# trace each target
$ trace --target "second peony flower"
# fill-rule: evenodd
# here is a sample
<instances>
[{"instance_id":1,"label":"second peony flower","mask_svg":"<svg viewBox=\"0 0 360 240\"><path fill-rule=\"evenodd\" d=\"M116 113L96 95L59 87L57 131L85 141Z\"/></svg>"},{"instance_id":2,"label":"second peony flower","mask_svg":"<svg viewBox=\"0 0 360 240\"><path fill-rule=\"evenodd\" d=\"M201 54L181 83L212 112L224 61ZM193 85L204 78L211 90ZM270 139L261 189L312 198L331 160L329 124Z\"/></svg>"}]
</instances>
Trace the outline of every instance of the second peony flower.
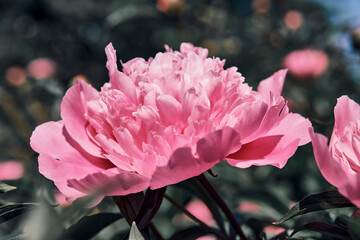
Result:
<instances>
[{"instance_id":1,"label":"second peony flower","mask_svg":"<svg viewBox=\"0 0 360 240\"><path fill-rule=\"evenodd\" d=\"M225 61L218 58L208 58L208 50L188 43L182 43L179 51L174 51L166 46L166 53L159 53L148 61L139 57L122 64L122 71L118 71L116 53L111 43L105 48L110 81L98 91L85 82L80 80L68 90L62 101L61 108L61 121L44 123L36 128L31 138L31 146L39 155L39 171L46 177L52 180L69 202L100 189L103 195L125 195L142 191L149 187L155 189L182 181L201 174L225 159L230 165L243 168L253 165L271 165L282 168L300 145L308 143L310 139L308 129L311 125L310 121L294 113L290 113L285 101L281 94L287 70L281 70L261 82L257 92L247 85L236 67L224 68Z\"/></svg>"},{"instance_id":2,"label":"second peony flower","mask_svg":"<svg viewBox=\"0 0 360 240\"><path fill-rule=\"evenodd\" d=\"M347 96L341 96L337 101L334 111L335 122L329 145L327 144L328 140L323 134L314 133L314 129L310 129L315 159L322 174L329 183L338 188L339 192L347 198L358 207L360 207L360 139L360 105L358 104Z\"/></svg>"}]
</instances>

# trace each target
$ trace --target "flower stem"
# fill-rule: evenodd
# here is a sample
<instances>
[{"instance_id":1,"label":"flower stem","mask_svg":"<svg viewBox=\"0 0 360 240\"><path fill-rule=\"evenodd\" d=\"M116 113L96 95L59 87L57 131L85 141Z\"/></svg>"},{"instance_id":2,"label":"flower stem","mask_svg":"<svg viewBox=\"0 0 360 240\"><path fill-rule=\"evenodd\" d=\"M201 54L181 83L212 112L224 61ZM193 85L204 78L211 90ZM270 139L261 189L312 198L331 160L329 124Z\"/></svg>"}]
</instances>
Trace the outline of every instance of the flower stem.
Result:
<instances>
[{"instance_id":1,"label":"flower stem","mask_svg":"<svg viewBox=\"0 0 360 240\"><path fill-rule=\"evenodd\" d=\"M247 240L247 238L241 229L238 223L233 215L229 209L226 204L218 194L211 184L210 183L202 173L201 175L197 176L197 178L199 181L205 188L213 198L221 209L222 209L225 215L226 215L230 222L232 226L235 230L237 234L241 237L241 239Z\"/></svg>"},{"instance_id":2,"label":"flower stem","mask_svg":"<svg viewBox=\"0 0 360 240\"><path fill-rule=\"evenodd\" d=\"M229 239L221 233L215 229L209 226L199 219L189 212L188 210L178 203L172 198L166 194L164 195L165 199L166 199L181 210L186 215L194 221L198 223L205 228L210 232L217 236L219 238L225 240Z\"/></svg>"},{"instance_id":3,"label":"flower stem","mask_svg":"<svg viewBox=\"0 0 360 240\"><path fill-rule=\"evenodd\" d=\"M157 229L151 221L149 224L149 226L150 228L154 234L157 238L159 240L164 240L164 239L161 235L159 231Z\"/></svg>"}]
</instances>

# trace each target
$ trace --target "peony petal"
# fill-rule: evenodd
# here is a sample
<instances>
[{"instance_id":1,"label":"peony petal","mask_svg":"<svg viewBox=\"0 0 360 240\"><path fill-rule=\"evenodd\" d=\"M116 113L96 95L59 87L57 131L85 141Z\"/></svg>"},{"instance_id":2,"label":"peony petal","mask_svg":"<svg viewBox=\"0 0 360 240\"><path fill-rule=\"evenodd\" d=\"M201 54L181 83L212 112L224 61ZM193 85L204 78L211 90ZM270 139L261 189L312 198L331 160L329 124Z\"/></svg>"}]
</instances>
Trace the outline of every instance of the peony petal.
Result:
<instances>
[{"instance_id":1,"label":"peony petal","mask_svg":"<svg viewBox=\"0 0 360 240\"><path fill-rule=\"evenodd\" d=\"M359 186L360 178L360 174L355 174L357 175L347 175L347 180L344 184L343 186L339 187L339 192L348 199L359 208L360 206L360 191Z\"/></svg>"},{"instance_id":2,"label":"peony petal","mask_svg":"<svg viewBox=\"0 0 360 240\"><path fill-rule=\"evenodd\" d=\"M160 122L160 117L157 111L153 107L144 105L145 106L142 106L134 113L133 114L136 118L142 121L146 124L152 123L155 122Z\"/></svg>"},{"instance_id":3,"label":"peony petal","mask_svg":"<svg viewBox=\"0 0 360 240\"><path fill-rule=\"evenodd\" d=\"M313 125L311 123L308 119L303 117L298 114L294 113L288 113L280 122L277 126L269 130L269 132L265 135L274 135L283 134L283 141L291 142L295 139L300 139L299 145L304 145L310 142L310 137L308 129Z\"/></svg>"},{"instance_id":4,"label":"peony petal","mask_svg":"<svg viewBox=\"0 0 360 240\"><path fill-rule=\"evenodd\" d=\"M126 154L133 157L134 158L142 158L142 153L134 141L134 137L131 134L128 129L124 128L118 128L114 130L113 133L117 141Z\"/></svg>"},{"instance_id":5,"label":"peony petal","mask_svg":"<svg viewBox=\"0 0 360 240\"><path fill-rule=\"evenodd\" d=\"M55 184L61 192L69 198L69 201L73 201L77 198L85 196L84 194L67 186L67 179L79 177L84 177L91 173L97 172L115 166L106 160L94 157L83 151L81 147L71 144L75 144L73 140L67 134L62 123L60 122L48 122L37 127L33 133L30 143L32 148L40 154L39 159L39 171L46 177L54 181Z\"/></svg>"},{"instance_id":6,"label":"peony petal","mask_svg":"<svg viewBox=\"0 0 360 240\"><path fill-rule=\"evenodd\" d=\"M269 135L274 135L272 134L267 134L267 133L279 124L284 116L281 114L282 108L283 110L285 106L285 102L283 98L281 97L282 98L278 98L279 102L269 107L268 108L261 121L261 123L257 129L253 131L251 135L254 137L265 136L266 134ZM281 132L280 135L284 135L284 132Z\"/></svg>"},{"instance_id":7,"label":"peony petal","mask_svg":"<svg viewBox=\"0 0 360 240\"><path fill-rule=\"evenodd\" d=\"M97 157L102 157L102 152L98 145L90 139L88 135L86 130L88 123L86 118L87 112L87 102L91 100L96 99L98 95L97 91L84 81L80 80L72 87L67 91L62 101L61 106L61 116L63 120L65 126L71 137L85 150L89 153Z\"/></svg>"},{"instance_id":8,"label":"peony petal","mask_svg":"<svg viewBox=\"0 0 360 240\"><path fill-rule=\"evenodd\" d=\"M128 156L120 146L119 144L112 139L109 139L103 135L99 134L96 137L96 138L102 148L107 154L104 155L117 167L122 170L133 171L134 171L134 167L132 166L133 158Z\"/></svg>"},{"instance_id":9,"label":"peony petal","mask_svg":"<svg viewBox=\"0 0 360 240\"><path fill-rule=\"evenodd\" d=\"M117 61L115 48L114 50L112 43L109 43L105 49L105 52L107 56L107 61L106 66L109 72L110 84L111 82L112 87L121 91L124 95L128 97L128 98L131 102L136 104L137 103L137 99L136 88L132 79L127 76L123 73L118 71L116 61Z\"/></svg>"},{"instance_id":10,"label":"peony petal","mask_svg":"<svg viewBox=\"0 0 360 240\"><path fill-rule=\"evenodd\" d=\"M226 127L221 130L218 130L209 134L197 142L197 153L201 161L209 162L220 161L224 159L228 154L233 153L237 151L241 148L241 142L240 135L233 129L229 127Z\"/></svg>"},{"instance_id":11,"label":"peony petal","mask_svg":"<svg viewBox=\"0 0 360 240\"><path fill-rule=\"evenodd\" d=\"M265 103L261 102L249 102L243 104L238 107L238 110L242 109L241 110L241 115L239 116L235 115L234 117L237 118L236 124L234 125L234 129L241 134L242 142L245 143L252 140L253 139L259 137L259 135L254 135L254 133L259 127L267 111L267 106Z\"/></svg>"},{"instance_id":12,"label":"peony petal","mask_svg":"<svg viewBox=\"0 0 360 240\"><path fill-rule=\"evenodd\" d=\"M283 136L275 135L277 136L269 136L260 138L253 141L249 143L243 145L241 149L237 152L226 157L226 159L230 165L235 166L241 168L246 168L252 165L260 166L267 165L271 165L275 166L279 168L283 168L288 160L295 152L297 148L299 143L299 139L296 139L289 143L282 141Z\"/></svg>"},{"instance_id":13,"label":"peony petal","mask_svg":"<svg viewBox=\"0 0 360 240\"><path fill-rule=\"evenodd\" d=\"M106 67L111 75L115 73L117 70L117 62L116 51L113 46L112 43L110 43L106 46L105 51L107 58Z\"/></svg>"},{"instance_id":14,"label":"peony petal","mask_svg":"<svg viewBox=\"0 0 360 240\"><path fill-rule=\"evenodd\" d=\"M121 72L117 71L116 72L114 75L110 76L110 84L111 82L113 88L119 90L130 100L128 101L134 104L137 104L138 101L137 98L136 88L134 83L131 78L130 78Z\"/></svg>"},{"instance_id":15,"label":"peony petal","mask_svg":"<svg viewBox=\"0 0 360 240\"><path fill-rule=\"evenodd\" d=\"M276 72L270 77L266 79L261 81L258 86L258 90L262 95L265 101L270 102L270 93L272 93L274 98L277 98L281 96L281 94L286 76L287 72L287 69L283 69L285 70L280 70Z\"/></svg>"},{"instance_id":16,"label":"peony petal","mask_svg":"<svg viewBox=\"0 0 360 240\"><path fill-rule=\"evenodd\" d=\"M173 97L170 95L161 95L156 98L156 103L162 122L166 125L170 125L175 123L181 120L181 116L182 108L181 104Z\"/></svg>"},{"instance_id":17,"label":"peony petal","mask_svg":"<svg viewBox=\"0 0 360 240\"><path fill-rule=\"evenodd\" d=\"M339 98L338 97L337 103L334 109L335 121L333 134L340 136L344 135L344 130L346 126L349 122L355 122L360 119L360 105L359 105L354 101L347 96L343 96Z\"/></svg>"},{"instance_id":18,"label":"peony petal","mask_svg":"<svg viewBox=\"0 0 360 240\"><path fill-rule=\"evenodd\" d=\"M86 177L81 179L77 178L68 180L68 186L86 194L93 193L96 191L99 191L105 195L113 196L124 195L135 193L145 190L149 185L149 177L144 176L133 172L122 172L115 169L110 169L87 175Z\"/></svg>"},{"instance_id":19,"label":"peony petal","mask_svg":"<svg viewBox=\"0 0 360 240\"><path fill-rule=\"evenodd\" d=\"M171 148L168 142L160 135L155 132L150 132L148 135L148 139L147 143L151 145L156 153L162 156L170 156L172 152L171 153Z\"/></svg>"},{"instance_id":20,"label":"peony petal","mask_svg":"<svg viewBox=\"0 0 360 240\"><path fill-rule=\"evenodd\" d=\"M166 53L157 53L154 60L151 63L149 67L149 74L151 78L159 79L165 76L171 75L173 72L173 62L174 54L170 52Z\"/></svg>"},{"instance_id":21,"label":"peony petal","mask_svg":"<svg viewBox=\"0 0 360 240\"><path fill-rule=\"evenodd\" d=\"M67 196L67 201L71 202L78 198L86 196L86 194L72 188L67 185L67 180L72 178L79 177L84 177L89 174L88 169L84 168L80 165L76 165L66 162L59 161L52 157L46 154L40 154L38 159L39 165L39 172L47 178L52 180L61 193Z\"/></svg>"},{"instance_id":22,"label":"peony petal","mask_svg":"<svg viewBox=\"0 0 360 240\"><path fill-rule=\"evenodd\" d=\"M226 157L241 160L248 160L261 159L271 153L280 141L283 136L282 135L278 135L276 136L269 136L257 139L256 140L246 144L242 145L241 149L238 151Z\"/></svg>"},{"instance_id":23,"label":"peony petal","mask_svg":"<svg viewBox=\"0 0 360 240\"><path fill-rule=\"evenodd\" d=\"M74 165L78 165L90 171L96 171L106 169L115 166L103 158L98 158L91 155L84 151L69 135L64 126L62 122L47 122L37 127L33 133L30 139L30 144L33 149L40 154L45 154L59 160L63 162L68 162Z\"/></svg>"},{"instance_id":24,"label":"peony petal","mask_svg":"<svg viewBox=\"0 0 360 240\"><path fill-rule=\"evenodd\" d=\"M210 133L205 137L198 141L197 146L198 158L194 157L189 146L177 149L170 158L167 165L157 168L153 176L152 176L150 188L155 189L168 185L177 183L186 179L197 176L211 168L218 162L223 160L226 155L233 152L240 147L240 136L234 129L227 127L226 128Z\"/></svg>"},{"instance_id":25,"label":"peony petal","mask_svg":"<svg viewBox=\"0 0 360 240\"><path fill-rule=\"evenodd\" d=\"M320 170L325 179L331 184L335 186L340 188L347 181L348 175L350 171L346 170L347 168L343 163L335 159L330 155L327 143L328 139L324 136L320 134L315 134L312 127L309 130L312 142L314 154L315 159Z\"/></svg>"}]
</instances>

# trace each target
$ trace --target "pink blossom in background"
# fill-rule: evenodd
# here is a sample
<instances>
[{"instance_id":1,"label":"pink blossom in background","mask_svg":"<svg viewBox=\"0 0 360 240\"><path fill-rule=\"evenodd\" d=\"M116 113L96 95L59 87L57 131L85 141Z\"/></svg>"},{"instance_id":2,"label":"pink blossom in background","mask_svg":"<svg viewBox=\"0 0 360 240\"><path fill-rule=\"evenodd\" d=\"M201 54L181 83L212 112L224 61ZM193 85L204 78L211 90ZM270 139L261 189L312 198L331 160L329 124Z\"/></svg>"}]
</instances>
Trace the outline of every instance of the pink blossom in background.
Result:
<instances>
[{"instance_id":1,"label":"pink blossom in background","mask_svg":"<svg viewBox=\"0 0 360 240\"><path fill-rule=\"evenodd\" d=\"M24 168L22 164L18 162L14 161L8 161L4 162L0 162L0 181L5 180L14 180L18 179L22 177L24 172Z\"/></svg>"},{"instance_id":2,"label":"pink blossom in background","mask_svg":"<svg viewBox=\"0 0 360 240\"><path fill-rule=\"evenodd\" d=\"M34 60L33 60L29 63L27 67L28 75L34 78L39 79L44 79L52 77L55 74L56 70L56 65L54 61L50 59L46 58L39 58Z\"/></svg>"},{"instance_id":3,"label":"pink blossom in background","mask_svg":"<svg viewBox=\"0 0 360 240\"><path fill-rule=\"evenodd\" d=\"M104 195L124 195L141 191L149 187L155 189L182 181L203 173L220 161L226 159L231 165L243 168L253 165L273 165L277 167L283 167L299 146L307 143L310 139L307 129L312 125L309 121L297 114L290 113L281 93L286 74L285 70L278 71L272 76L262 81L256 91L249 87L235 67L224 69L225 61L218 58L207 58L208 50L188 43L182 43L179 51L174 51L166 46L166 53L160 53L147 61L141 58L136 58L122 64L123 72L118 70L115 50L111 44L106 47L107 61L106 66L109 71L110 82L105 84L99 92L85 82L80 80L68 90L62 101L61 108L62 121L45 123L36 128L31 138L31 147L39 153L39 170L43 175L52 180L69 201L82 197L95 190L102 189Z\"/></svg>"},{"instance_id":4,"label":"pink blossom in background","mask_svg":"<svg viewBox=\"0 0 360 240\"><path fill-rule=\"evenodd\" d=\"M7 69L5 73L5 78L7 82L14 86L19 86L25 83L26 81L26 72L24 68L17 66L12 66Z\"/></svg>"},{"instance_id":5,"label":"pink blossom in background","mask_svg":"<svg viewBox=\"0 0 360 240\"><path fill-rule=\"evenodd\" d=\"M256 12L258 14L264 14L268 13L271 7L271 1L269 0L252 0L252 7L255 13Z\"/></svg>"},{"instance_id":6,"label":"pink blossom in background","mask_svg":"<svg viewBox=\"0 0 360 240\"><path fill-rule=\"evenodd\" d=\"M284 22L287 28L292 30L296 30L297 29L301 26L303 21L303 17L301 13L299 11L293 10L291 10L287 12L284 17Z\"/></svg>"},{"instance_id":7,"label":"pink blossom in background","mask_svg":"<svg viewBox=\"0 0 360 240\"><path fill-rule=\"evenodd\" d=\"M216 240L216 238L215 237L207 236L202 236L204 237L200 237L195 240Z\"/></svg>"},{"instance_id":8,"label":"pink blossom in background","mask_svg":"<svg viewBox=\"0 0 360 240\"><path fill-rule=\"evenodd\" d=\"M206 224L210 226L215 226L215 221L210 211L206 205L201 201L199 200L195 200L186 205L185 208L192 214L197 218ZM186 216L185 217L189 220L191 219Z\"/></svg>"},{"instance_id":9,"label":"pink blossom in background","mask_svg":"<svg viewBox=\"0 0 360 240\"><path fill-rule=\"evenodd\" d=\"M355 102L346 96L341 96L338 100L334 110L335 122L329 146L327 144L327 138L320 134L315 134L311 128L311 136L315 159L322 174L329 183L338 188L339 192L350 200L358 207L360 207L360 106Z\"/></svg>"},{"instance_id":10,"label":"pink blossom in background","mask_svg":"<svg viewBox=\"0 0 360 240\"><path fill-rule=\"evenodd\" d=\"M270 237L278 235L284 232L287 229L283 229L285 228L270 225L265 227L264 227L263 231L265 232L268 237Z\"/></svg>"},{"instance_id":11,"label":"pink blossom in background","mask_svg":"<svg viewBox=\"0 0 360 240\"><path fill-rule=\"evenodd\" d=\"M301 79L310 79L318 77L324 73L327 68L329 64L329 60L327 55L325 52L318 50L305 49L301 50L294 51L288 54L284 59L283 64L285 68L288 68L289 72Z\"/></svg>"},{"instance_id":12,"label":"pink blossom in background","mask_svg":"<svg viewBox=\"0 0 360 240\"><path fill-rule=\"evenodd\" d=\"M261 210L261 206L257 205L257 204L250 202L245 201L240 203L237 209L239 210L237 211L244 212L259 212Z\"/></svg>"},{"instance_id":13,"label":"pink blossom in background","mask_svg":"<svg viewBox=\"0 0 360 240\"><path fill-rule=\"evenodd\" d=\"M181 0L157 0L157 6L158 10L162 12L166 12L178 9L183 7L183 1Z\"/></svg>"}]
</instances>

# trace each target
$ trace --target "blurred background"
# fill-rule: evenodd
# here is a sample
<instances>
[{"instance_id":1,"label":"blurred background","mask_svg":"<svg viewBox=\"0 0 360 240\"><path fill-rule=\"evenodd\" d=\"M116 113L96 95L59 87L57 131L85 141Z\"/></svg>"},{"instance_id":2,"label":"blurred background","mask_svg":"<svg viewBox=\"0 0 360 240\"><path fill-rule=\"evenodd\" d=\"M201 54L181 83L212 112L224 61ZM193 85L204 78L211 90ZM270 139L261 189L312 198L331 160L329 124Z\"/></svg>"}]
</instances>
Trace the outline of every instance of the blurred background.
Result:
<instances>
[{"instance_id":1,"label":"blurred background","mask_svg":"<svg viewBox=\"0 0 360 240\"><path fill-rule=\"evenodd\" d=\"M104 48L110 41L115 46L118 58L125 62L135 57L148 58L163 50L165 43L177 51L181 42L189 42L209 49L209 55L226 59L226 67L236 66L248 83L256 89L258 83L279 69L289 68L283 94L287 99L291 110L309 118L313 122L315 130L329 136L333 125L333 108L338 97L345 94L360 103L359 85L360 80L360 4L358 0L209 0L192 1L188 0L108 0L104 1L86 0L0 0L0 178L19 188L2 197L4 202L18 202L35 201L45 195L54 200L52 192L53 184L37 173L37 157L29 145L29 139L36 126L47 121L60 119L59 105L64 94L77 78L85 79L98 89L108 80ZM250 203L268 209L261 214L268 214L270 219L284 214L292 201L297 201L309 194L319 192L330 188L320 174L313 159L311 145L301 148L282 171L273 167L257 167L241 170L220 164L213 171L220 176L214 182L234 209L239 209L239 217L246 217L240 207L240 203ZM169 209L165 208L157 219L167 230ZM11 225L0 227L0 233L11 234L14 230ZM184 193L177 198L185 205L193 199ZM176 215L175 210L170 214ZM252 219L257 219L255 214Z\"/></svg>"}]
</instances>

